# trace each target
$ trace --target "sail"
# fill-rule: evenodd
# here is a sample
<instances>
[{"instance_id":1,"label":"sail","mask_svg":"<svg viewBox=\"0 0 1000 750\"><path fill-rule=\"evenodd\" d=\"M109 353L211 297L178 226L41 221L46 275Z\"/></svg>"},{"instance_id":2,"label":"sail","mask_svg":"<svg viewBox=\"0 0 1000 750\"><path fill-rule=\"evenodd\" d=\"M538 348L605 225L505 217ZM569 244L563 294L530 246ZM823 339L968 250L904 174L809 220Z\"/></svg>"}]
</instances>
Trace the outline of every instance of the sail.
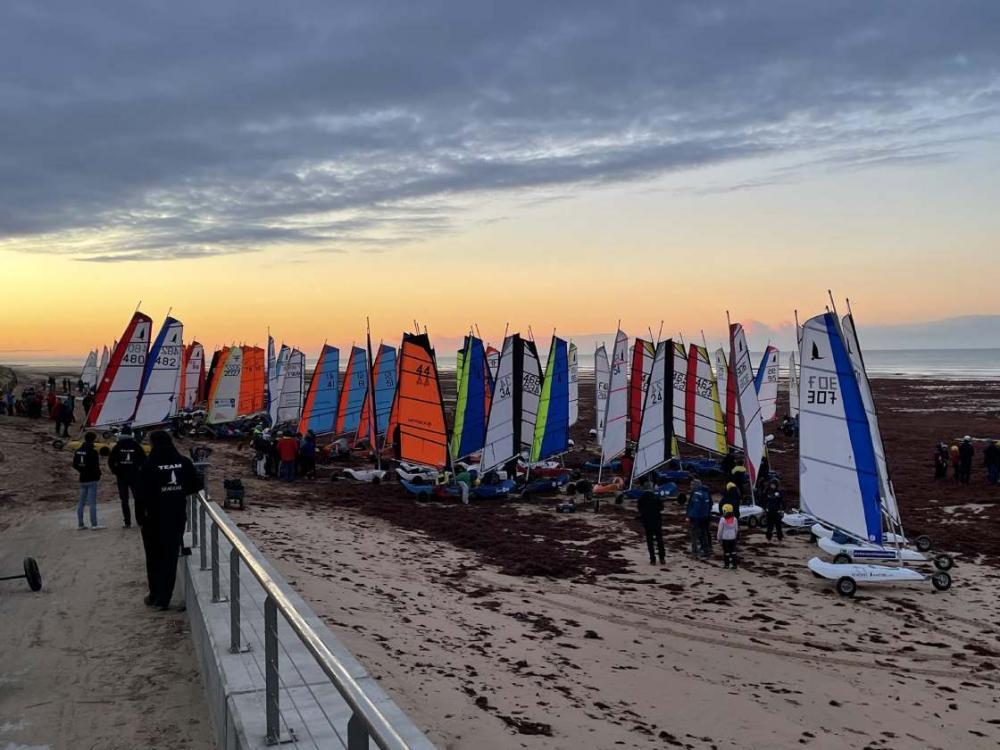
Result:
<instances>
[{"instance_id":1,"label":"sail","mask_svg":"<svg viewBox=\"0 0 1000 750\"><path fill-rule=\"evenodd\" d=\"M339 399L339 348L324 344L311 378L297 431L304 435L310 430L317 435L331 434L334 430Z\"/></svg>"},{"instance_id":2,"label":"sail","mask_svg":"<svg viewBox=\"0 0 1000 750\"><path fill-rule=\"evenodd\" d=\"M97 385L97 373L98 371L97 350L91 350L87 357L79 379L83 382L85 387L92 388Z\"/></svg>"},{"instance_id":3,"label":"sail","mask_svg":"<svg viewBox=\"0 0 1000 750\"><path fill-rule=\"evenodd\" d=\"M569 432L569 363L567 342L559 337L553 336L550 348L539 401L538 415L536 420L529 460L535 462L564 453L568 450Z\"/></svg>"},{"instance_id":4,"label":"sail","mask_svg":"<svg viewBox=\"0 0 1000 750\"><path fill-rule=\"evenodd\" d=\"M753 372L743 326L737 323L730 326L730 365L734 376L736 404L735 408L738 414L746 468L751 487L755 485L759 468L765 454L764 431L759 404L754 386Z\"/></svg>"},{"instance_id":5,"label":"sail","mask_svg":"<svg viewBox=\"0 0 1000 750\"><path fill-rule=\"evenodd\" d=\"M381 343L375 359L372 372L372 381L374 385L374 407L376 414L376 435L384 435L387 430L390 414L395 395L397 384L397 353L395 347ZM362 421L363 423L370 408L371 399L366 400ZM368 434L366 429L363 434Z\"/></svg>"},{"instance_id":6,"label":"sail","mask_svg":"<svg viewBox=\"0 0 1000 750\"><path fill-rule=\"evenodd\" d=\"M628 352L628 339L625 333L618 329L610 367L610 378L607 402L607 409L602 446L602 463L623 454L626 448L627 428Z\"/></svg>"},{"instance_id":7,"label":"sail","mask_svg":"<svg viewBox=\"0 0 1000 750\"><path fill-rule=\"evenodd\" d=\"M140 389L140 396L132 422L134 426L145 426L162 424L168 421L177 413L178 407L177 401L178 385L181 376L183 356L183 327L180 321L168 316L165 320L149 351Z\"/></svg>"},{"instance_id":8,"label":"sail","mask_svg":"<svg viewBox=\"0 0 1000 750\"><path fill-rule=\"evenodd\" d=\"M360 423L361 413L368 391L368 370L366 349L354 346L351 351L343 380L334 431L336 435L356 434Z\"/></svg>"},{"instance_id":9,"label":"sail","mask_svg":"<svg viewBox=\"0 0 1000 750\"><path fill-rule=\"evenodd\" d=\"M486 351L486 359L489 367L491 380L495 382L496 381L501 353L497 349L492 346L487 346Z\"/></svg>"},{"instance_id":10,"label":"sail","mask_svg":"<svg viewBox=\"0 0 1000 750\"><path fill-rule=\"evenodd\" d=\"M687 434L688 416L686 408L687 375L688 357L684 345L679 341L673 341L672 357L673 379L672 377L673 434L683 440Z\"/></svg>"},{"instance_id":11,"label":"sail","mask_svg":"<svg viewBox=\"0 0 1000 750\"><path fill-rule=\"evenodd\" d=\"M105 427L129 422L134 415L141 387L151 336L151 318L137 311L133 316L110 357L108 367L99 383L94 402L88 415L86 425L90 427Z\"/></svg>"},{"instance_id":12,"label":"sail","mask_svg":"<svg viewBox=\"0 0 1000 750\"><path fill-rule=\"evenodd\" d=\"M889 471L879 425L876 407L854 323L853 316L849 314L843 317L841 330L859 387L869 426L880 481L881 495L888 516L901 533L901 519Z\"/></svg>"},{"instance_id":13,"label":"sail","mask_svg":"<svg viewBox=\"0 0 1000 750\"><path fill-rule=\"evenodd\" d=\"M265 395L265 350L259 347L243 346L243 372L241 383L238 407L238 415L243 416L263 411Z\"/></svg>"},{"instance_id":14,"label":"sail","mask_svg":"<svg viewBox=\"0 0 1000 750\"><path fill-rule=\"evenodd\" d=\"M212 424L229 422L235 420L238 414L238 410L243 368L243 351L241 347L224 347L220 354L217 369L213 380L208 404L209 408L207 421Z\"/></svg>"},{"instance_id":15,"label":"sail","mask_svg":"<svg viewBox=\"0 0 1000 750\"><path fill-rule=\"evenodd\" d=\"M499 359L492 402L488 417L486 435L480 462L481 474L501 467L520 453L521 439L521 411L522 389L514 386L522 382L523 362L523 341L517 333L505 338Z\"/></svg>"},{"instance_id":16,"label":"sail","mask_svg":"<svg viewBox=\"0 0 1000 750\"><path fill-rule=\"evenodd\" d=\"M597 441L599 445L603 442L606 418L608 393L610 386L610 367L605 345L600 345L595 352L595 394L596 406L595 410Z\"/></svg>"},{"instance_id":17,"label":"sail","mask_svg":"<svg viewBox=\"0 0 1000 750\"><path fill-rule=\"evenodd\" d=\"M204 358L204 347L198 342L193 342L187 347L183 377L183 388L181 408L192 408L204 400L205 375Z\"/></svg>"},{"instance_id":18,"label":"sail","mask_svg":"<svg viewBox=\"0 0 1000 750\"><path fill-rule=\"evenodd\" d=\"M628 439L633 442L638 439L644 398L655 353L653 343L637 337L633 346L628 397L628 412L629 418Z\"/></svg>"},{"instance_id":19,"label":"sail","mask_svg":"<svg viewBox=\"0 0 1000 750\"><path fill-rule=\"evenodd\" d=\"M535 342L530 340L523 340L523 364L521 384L522 391L521 412L522 423L520 435L522 449L530 450L539 408L542 380L541 366Z\"/></svg>"},{"instance_id":20,"label":"sail","mask_svg":"<svg viewBox=\"0 0 1000 750\"><path fill-rule=\"evenodd\" d=\"M579 416L579 370L578 351L575 344L570 343L568 347L569 396L569 426L572 427L578 422Z\"/></svg>"},{"instance_id":21,"label":"sail","mask_svg":"<svg viewBox=\"0 0 1000 750\"><path fill-rule=\"evenodd\" d=\"M286 362L283 371L278 374L281 387L279 403L276 413L276 424L289 423L297 423L301 416L303 403L305 370L306 366L304 353L297 349L291 349L288 353Z\"/></svg>"},{"instance_id":22,"label":"sail","mask_svg":"<svg viewBox=\"0 0 1000 750\"><path fill-rule=\"evenodd\" d=\"M796 361L796 353L792 352L789 358L789 415L795 417L799 412L799 374Z\"/></svg>"},{"instance_id":23,"label":"sail","mask_svg":"<svg viewBox=\"0 0 1000 750\"><path fill-rule=\"evenodd\" d=\"M105 345L102 350L100 361L97 372L95 387L102 381L106 372L110 359L110 353L108 347Z\"/></svg>"},{"instance_id":24,"label":"sail","mask_svg":"<svg viewBox=\"0 0 1000 750\"><path fill-rule=\"evenodd\" d=\"M686 432L683 438L687 443L718 453L723 454L727 452L726 429L716 381L712 371L707 349L692 343L689 347L687 365L685 399L686 423Z\"/></svg>"},{"instance_id":25,"label":"sail","mask_svg":"<svg viewBox=\"0 0 1000 750\"><path fill-rule=\"evenodd\" d=\"M720 392L720 405L722 406L726 429L726 440L728 445L743 450L743 437L740 429L738 391L735 371L732 367L724 366L725 380L725 399Z\"/></svg>"},{"instance_id":26,"label":"sail","mask_svg":"<svg viewBox=\"0 0 1000 750\"><path fill-rule=\"evenodd\" d=\"M438 374L434 355L427 334L404 334L399 356L400 360L395 412L397 421L394 430L398 433L392 438L398 459L425 466L442 469L448 465L447 430Z\"/></svg>"},{"instance_id":27,"label":"sail","mask_svg":"<svg viewBox=\"0 0 1000 750\"><path fill-rule=\"evenodd\" d=\"M761 409L761 415L764 422L772 420L777 416L777 398L779 363L779 350L769 344L763 356L755 378L755 385Z\"/></svg>"},{"instance_id":28,"label":"sail","mask_svg":"<svg viewBox=\"0 0 1000 750\"><path fill-rule=\"evenodd\" d=\"M460 353L460 383L456 399L456 407L451 444L451 455L453 460L462 459L479 451L485 443L487 417L489 409L489 368L483 343L478 337L466 336L464 349Z\"/></svg>"},{"instance_id":29,"label":"sail","mask_svg":"<svg viewBox=\"0 0 1000 750\"><path fill-rule=\"evenodd\" d=\"M872 439L858 378L849 356L835 313L825 313L809 319L804 325L800 351L800 364L803 389L800 416L799 452L800 456L800 503L802 508L819 520L858 538L878 544L883 542L879 475Z\"/></svg>"},{"instance_id":30,"label":"sail","mask_svg":"<svg viewBox=\"0 0 1000 750\"><path fill-rule=\"evenodd\" d=\"M636 480L670 460L674 454L675 442L673 438L673 384L674 344L671 339L657 343L640 421L640 426L633 466L632 482Z\"/></svg>"},{"instance_id":31,"label":"sail","mask_svg":"<svg viewBox=\"0 0 1000 750\"><path fill-rule=\"evenodd\" d=\"M210 403L216 380L216 376L219 374L221 365L224 361L223 350L216 349L213 353L207 372L206 379L206 400Z\"/></svg>"},{"instance_id":32,"label":"sail","mask_svg":"<svg viewBox=\"0 0 1000 750\"><path fill-rule=\"evenodd\" d=\"M720 398L720 405L725 415L727 408L725 395L728 381L728 369L726 354L723 348L719 347L714 354L715 368L715 378L719 388Z\"/></svg>"},{"instance_id":33,"label":"sail","mask_svg":"<svg viewBox=\"0 0 1000 750\"><path fill-rule=\"evenodd\" d=\"M277 376L275 346L274 338L269 333L268 337L265 378L266 384L265 408L270 416L273 414L273 405L278 397L278 393L276 389L277 383Z\"/></svg>"},{"instance_id":34,"label":"sail","mask_svg":"<svg viewBox=\"0 0 1000 750\"><path fill-rule=\"evenodd\" d=\"M286 377L288 373L288 367L292 349L283 343L275 360L273 371L273 384L271 392L272 398L268 405L271 426L278 424L279 410L282 405L282 394ZM289 385L295 391L295 382ZM292 409L291 405L286 409ZM285 414L291 413L286 410ZM304 370L302 375L304 379Z\"/></svg>"}]
</instances>

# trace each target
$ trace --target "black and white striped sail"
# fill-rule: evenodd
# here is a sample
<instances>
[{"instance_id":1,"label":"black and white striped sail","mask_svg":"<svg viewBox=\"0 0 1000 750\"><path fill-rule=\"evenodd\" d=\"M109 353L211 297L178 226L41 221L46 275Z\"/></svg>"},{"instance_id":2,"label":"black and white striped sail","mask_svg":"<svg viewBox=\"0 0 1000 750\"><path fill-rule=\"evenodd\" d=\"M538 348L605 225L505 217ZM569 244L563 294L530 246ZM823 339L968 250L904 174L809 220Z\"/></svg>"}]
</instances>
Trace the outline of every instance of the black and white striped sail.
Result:
<instances>
[{"instance_id":1,"label":"black and white striped sail","mask_svg":"<svg viewBox=\"0 0 1000 750\"><path fill-rule=\"evenodd\" d=\"M568 346L569 399L569 418L568 425L571 427L577 423L579 416L579 374L578 351L576 345L571 342Z\"/></svg>"},{"instance_id":2,"label":"black and white striped sail","mask_svg":"<svg viewBox=\"0 0 1000 750\"><path fill-rule=\"evenodd\" d=\"M522 424L520 434L521 448L530 449L533 439L540 401L542 384L542 372L535 342L530 340L523 340L523 362L521 384L522 393L521 412L521 420Z\"/></svg>"},{"instance_id":3,"label":"black and white striped sail","mask_svg":"<svg viewBox=\"0 0 1000 750\"><path fill-rule=\"evenodd\" d=\"M624 332L618 330L610 364L610 375L607 408L602 445L602 463L622 455L626 449L627 433L628 385L628 337Z\"/></svg>"},{"instance_id":4,"label":"black and white striped sail","mask_svg":"<svg viewBox=\"0 0 1000 750\"><path fill-rule=\"evenodd\" d=\"M765 453L764 430L760 407L755 386L754 372L751 364L748 347L743 327L737 323L730 326L730 364L735 374L736 396L736 407L739 412L739 423L745 459L745 466L752 486L756 483L758 471Z\"/></svg>"},{"instance_id":5,"label":"black and white striped sail","mask_svg":"<svg viewBox=\"0 0 1000 750\"><path fill-rule=\"evenodd\" d=\"M485 440L480 462L480 473L482 474L501 467L520 453L521 438L520 434L521 424L520 412L521 390L520 385L523 362L522 343L518 333L506 337L503 343L497 368L494 389L488 419Z\"/></svg>"},{"instance_id":6,"label":"black and white striped sail","mask_svg":"<svg viewBox=\"0 0 1000 750\"><path fill-rule=\"evenodd\" d=\"M686 399L687 373L688 364L686 351L682 342L673 342L671 339L672 345L669 353L672 359L672 376L671 385L673 393L671 398L672 402L673 428L674 434L683 439L686 433L687 427Z\"/></svg>"},{"instance_id":7,"label":"black and white striped sail","mask_svg":"<svg viewBox=\"0 0 1000 750\"><path fill-rule=\"evenodd\" d=\"M791 352L789 359L789 415L795 417L799 412L799 374L797 362L797 356L795 352Z\"/></svg>"},{"instance_id":8,"label":"black and white striped sail","mask_svg":"<svg viewBox=\"0 0 1000 750\"><path fill-rule=\"evenodd\" d=\"M292 349L288 356L287 364L279 378L281 382L281 393L278 408L276 414L276 424L291 422L297 423L301 418L304 396L305 354L297 349Z\"/></svg>"},{"instance_id":9,"label":"black and white striped sail","mask_svg":"<svg viewBox=\"0 0 1000 750\"><path fill-rule=\"evenodd\" d=\"M290 347L282 344L273 365L269 367L268 377L269 399L268 408L271 424L275 426L278 422L278 411L281 404L281 395L287 373L289 359L292 351Z\"/></svg>"},{"instance_id":10,"label":"black and white striped sail","mask_svg":"<svg viewBox=\"0 0 1000 750\"><path fill-rule=\"evenodd\" d=\"M674 393L673 382L674 344L670 339L657 344L644 401L638 440L634 458L632 481L636 480L666 463L672 458L673 438L673 401Z\"/></svg>"},{"instance_id":11,"label":"black and white striped sail","mask_svg":"<svg viewBox=\"0 0 1000 750\"><path fill-rule=\"evenodd\" d=\"M602 343L595 351L595 403L596 430L598 444L602 444L606 419L608 394L610 386L610 366L606 348Z\"/></svg>"}]
</instances>

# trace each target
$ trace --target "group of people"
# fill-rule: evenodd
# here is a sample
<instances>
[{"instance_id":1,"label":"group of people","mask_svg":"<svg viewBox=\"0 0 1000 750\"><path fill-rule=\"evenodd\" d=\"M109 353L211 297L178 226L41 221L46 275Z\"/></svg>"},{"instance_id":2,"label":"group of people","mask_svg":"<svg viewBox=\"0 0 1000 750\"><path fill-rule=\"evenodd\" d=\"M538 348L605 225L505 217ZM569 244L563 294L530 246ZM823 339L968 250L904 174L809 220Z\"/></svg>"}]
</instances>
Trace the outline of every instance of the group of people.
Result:
<instances>
[{"instance_id":1,"label":"group of people","mask_svg":"<svg viewBox=\"0 0 1000 750\"><path fill-rule=\"evenodd\" d=\"M148 455L126 426L108 456L108 467L115 478L123 516L123 528L131 528L133 518L130 506L130 495L134 506L134 518L140 529L145 555L148 591L144 598L145 604L163 611L169 608L176 580L176 570L187 520L187 497L202 489L202 481L190 460L180 454L167 431L155 431L150 434L150 449ZM85 530L84 511L89 507L90 529L105 529L98 521L97 504L98 487L102 477L101 458L96 446L97 434L87 431L81 446L73 454L73 466L78 473L80 493L77 508L78 529Z\"/></svg>"},{"instance_id":2,"label":"group of people","mask_svg":"<svg viewBox=\"0 0 1000 750\"><path fill-rule=\"evenodd\" d=\"M934 479L947 479L950 467L954 480L963 484L970 484L973 467L975 452L971 437L967 435L958 443L950 446L943 442L938 444L934 453ZM987 483L997 484L1000 479L1000 441L989 439L983 449L983 465L986 470Z\"/></svg>"},{"instance_id":3,"label":"group of people","mask_svg":"<svg viewBox=\"0 0 1000 750\"><path fill-rule=\"evenodd\" d=\"M253 465L254 474L259 478L276 478L280 481L291 482L298 478L315 478L317 450L316 435L310 430L304 435L287 431L273 431L261 428L256 428L251 441L251 447L254 452Z\"/></svg>"},{"instance_id":4,"label":"group of people","mask_svg":"<svg viewBox=\"0 0 1000 750\"><path fill-rule=\"evenodd\" d=\"M70 425L75 422L75 413L78 393L74 393L71 381L64 379L62 393L57 392L54 378L49 378L48 382L42 381L38 386L27 384L18 396L15 392L14 384L8 385L0 394L0 416L16 416L37 419L46 417L54 422L56 435L68 437ZM85 387L78 392L83 394L81 402L86 415L93 402L93 392Z\"/></svg>"}]
</instances>

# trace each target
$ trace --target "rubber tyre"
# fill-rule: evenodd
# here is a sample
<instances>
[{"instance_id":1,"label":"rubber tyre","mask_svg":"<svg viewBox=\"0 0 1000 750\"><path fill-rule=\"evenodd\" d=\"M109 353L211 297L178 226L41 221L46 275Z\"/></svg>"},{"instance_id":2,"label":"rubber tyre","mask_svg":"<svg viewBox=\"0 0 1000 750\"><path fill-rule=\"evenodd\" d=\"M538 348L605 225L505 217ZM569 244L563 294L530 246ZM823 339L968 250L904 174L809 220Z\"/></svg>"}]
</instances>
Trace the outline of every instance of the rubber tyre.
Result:
<instances>
[{"instance_id":1,"label":"rubber tyre","mask_svg":"<svg viewBox=\"0 0 1000 750\"><path fill-rule=\"evenodd\" d=\"M847 597L853 597L856 591L857 587L856 581L851 576L842 576L837 581L835 585L838 594Z\"/></svg>"},{"instance_id":2,"label":"rubber tyre","mask_svg":"<svg viewBox=\"0 0 1000 750\"><path fill-rule=\"evenodd\" d=\"M32 557L26 557L23 562L23 566L26 579L31 590L36 592L42 589L42 581L37 563Z\"/></svg>"},{"instance_id":3,"label":"rubber tyre","mask_svg":"<svg viewBox=\"0 0 1000 750\"><path fill-rule=\"evenodd\" d=\"M833 559L834 564L849 564L852 562L851 557L846 553L842 552L836 554Z\"/></svg>"},{"instance_id":4,"label":"rubber tyre","mask_svg":"<svg viewBox=\"0 0 1000 750\"><path fill-rule=\"evenodd\" d=\"M381 482L381 478L375 475L372 479L372 484L375 485L379 485Z\"/></svg>"},{"instance_id":5,"label":"rubber tyre","mask_svg":"<svg viewBox=\"0 0 1000 750\"><path fill-rule=\"evenodd\" d=\"M930 550L932 546L931 541L929 537L925 535L920 535L915 540L915 545L918 551L922 552L926 552Z\"/></svg>"},{"instance_id":6,"label":"rubber tyre","mask_svg":"<svg viewBox=\"0 0 1000 750\"><path fill-rule=\"evenodd\" d=\"M624 493L618 493L615 498L615 505L620 506L624 504L625 498Z\"/></svg>"},{"instance_id":7,"label":"rubber tyre","mask_svg":"<svg viewBox=\"0 0 1000 750\"><path fill-rule=\"evenodd\" d=\"M949 589L953 583L950 574L944 571L938 571L931 576L931 581L934 588L939 591L944 591Z\"/></svg>"},{"instance_id":8,"label":"rubber tyre","mask_svg":"<svg viewBox=\"0 0 1000 750\"><path fill-rule=\"evenodd\" d=\"M747 524L748 528L753 529L757 528L759 525L759 521L756 516L752 516L747 519Z\"/></svg>"},{"instance_id":9,"label":"rubber tyre","mask_svg":"<svg viewBox=\"0 0 1000 750\"><path fill-rule=\"evenodd\" d=\"M430 499L430 494L427 492L420 492L417 496L418 502L428 502Z\"/></svg>"},{"instance_id":10,"label":"rubber tyre","mask_svg":"<svg viewBox=\"0 0 1000 750\"><path fill-rule=\"evenodd\" d=\"M525 490L521 492L520 498L523 500L530 500L531 496L531 495L530 491L526 490Z\"/></svg>"},{"instance_id":11,"label":"rubber tyre","mask_svg":"<svg viewBox=\"0 0 1000 750\"><path fill-rule=\"evenodd\" d=\"M815 534L810 531L809 534L809 540L810 544L816 544L818 540L818 538Z\"/></svg>"},{"instance_id":12,"label":"rubber tyre","mask_svg":"<svg viewBox=\"0 0 1000 750\"><path fill-rule=\"evenodd\" d=\"M56 450L61 450L64 446L64 442L59 439L55 439L52 443L52 447Z\"/></svg>"},{"instance_id":13,"label":"rubber tyre","mask_svg":"<svg viewBox=\"0 0 1000 750\"><path fill-rule=\"evenodd\" d=\"M953 567L954 563L953 559L950 555L944 554L938 554L933 559L933 563L935 568L940 571L948 571Z\"/></svg>"}]
</instances>

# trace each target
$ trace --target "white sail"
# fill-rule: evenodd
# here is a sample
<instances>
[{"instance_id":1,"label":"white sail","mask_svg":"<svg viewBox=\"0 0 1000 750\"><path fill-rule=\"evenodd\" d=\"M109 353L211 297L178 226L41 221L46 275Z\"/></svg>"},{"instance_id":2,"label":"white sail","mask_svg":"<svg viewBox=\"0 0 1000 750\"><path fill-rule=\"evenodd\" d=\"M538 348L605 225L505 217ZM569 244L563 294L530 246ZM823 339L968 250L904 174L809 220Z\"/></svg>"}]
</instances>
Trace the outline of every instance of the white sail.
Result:
<instances>
[{"instance_id":1,"label":"white sail","mask_svg":"<svg viewBox=\"0 0 1000 750\"><path fill-rule=\"evenodd\" d=\"M671 355L673 360L672 365L672 392L673 433L683 440L687 432L686 396L687 376L687 354L683 343L679 342L672 342Z\"/></svg>"},{"instance_id":2,"label":"white sail","mask_svg":"<svg viewBox=\"0 0 1000 750\"><path fill-rule=\"evenodd\" d=\"M575 344L569 343L568 347L569 397L569 414L568 425L571 427L577 423L579 416L579 380L578 351Z\"/></svg>"},{"instance_id":3,"label":"white sail","mask_svg":"<svg viewBox=\"0 0 1000 750\"><path fill-rule=\"evenodd\" d=\"M305 362L304 353L297 349L293 349L288 356L287 364L283 374L278 374L281 381L281 393L279 406L277 410L277 423L292 422L296 423L300 420L303 406Z\"/></svg>"},{"instance_id":4,"label":"white sail","mask_svg":"<svg viewBox=\"0 0 1000 750\"><path fill-rule=\"evenodd\" d=\"M194 342L191 347L185 367L183 406L187 408L192 408L198 404L201 395L199 391L203 379L204 365L204 348L200 343Z\"/></svg>"},{"instance_id":5,"label":"white sail","mask_svg":"<svg viewBox=\"0 0 1000 750\"><path fill-rule=\"evenodd\" d=\"M183 327L180 321L167 317L150 351L144 376L141 393L135 415L132 421L134 426L145 426L162 424L170 420L178 412L177 396L183 360Z\"/></svg>"},{"instance_id":6,"label":"white sail","mask_svg":"<svg viewBox=\"0 0 1000 750\"><path fill-rule=\"evenodd\" d=\"M521 383L522 388L521 405L521 426L520 439L522 447L530 448L534 434L541 393L542 377L541 368L536 347L534 341L523 341L523 365Z\"/></svg>"},{"instance_id":7,"label":"white sail","mask_svg":"<svg viewBox=\"0 0 1000 750\"><path fill-rule=\"evenodd\" d=\"M515 343L516 335L506 336L503 344L498 363L492 400L488 417L485 441L480 462L480 474L502 467L520 452L520 439L515 437L515 395L514 391L515 375Z\"/></svg>"},{"instance_id":8,"label":"white sail","mask_svg":"<svg viewBox=\"0 0 1000 750\"><path fill-rule=\"evenodd\" d=\"M761 416L764 422L772 420L777 416L777 398L779 363L779 350L775 347L769 345L765 352L755 378L755 386L761 409Z\"/></svg>"},{"instance_id":9,"label":"white sail","mask_svg":"<svg viewBox=\"0 0 1000 750\"><path fill-rule=\"evenodd\" d=\"M88 418L88 426L105 427L127 423L134 415L141 386L150 340L151 320L141 313L136 312L120 342L116 344L103 378L99 383L94 405Z\"/></svg>"},{"instance_id":10,"label":"white sail","mask_svg":"<svg viewBox=\"0 0 1000 750\"><path fill-rule=\"evenodd\" d=\"M97 382L97 350L91 350L88 355L81 374L80 379L88 389L96 386Z\"/></svg>"},{"instance_id":11,"label":"white sail","mask_svg":"<svg viewBox=\"0 0 1000 750\"><path fill-rule=\"evenodd\" d=\"M793 417L799 414L799 395L800 381L795 352L792 352L789 359L789 414Z\"/></svg>"},{"instance_id":12,"label":"white sail","mask_svg":"<svg viewBox=\"0 0 1000 750\"><path fill-rule=\"evenodd\" d=\"M657 344L643 405L639 434L634 459L632 481L636 480L670 460L672 453L672 434L673 410L671 401L674 391L672 386L673 342L668 340Z\"/></svg>"},{"instance_id":13,"label":"white sail","mask_svg":"<svg viewBox=\"0 0 1000 750\"><path fill-rule=\"evenodd\" d=\"M735 375L737 407L739 411L739 430L742 440L747 472L752 487L757 480L757 475L765 452L764 431L760 408L754 383L754 376L744 331L739 323L730 325L730 366L734 369Z\"/></svg>"},{"instance_id":14,"label":"white sail","mask_svg":"<svg viewBox=\"0 0 1000 750\"><path fill-rule=\"evenodd\" d=\"M881 494L887 515L898 528L893 530L902 533L900 515L888 468L883 441L881 435L874 398L864 364L859 342L852 315L845 315L842 321L842 333L858 384L869 427L880 482Z\"/></svg>"},{"instance_id":15,"label":"white sail","mask_svg":"<svg viewBox=\"0 0 1000 750\"><path fill-rule=\"evenodd\" d=\"M603 344L596 349L595 356L595 372L596 428L598 445L603 442L604 430L606 420L608 392L610 387L610 366L605 346Z\"/></svg>"},{"instance_id":16,"label":"white sail","mask_svg":"<svg viewBox=\"0 0 1000 750\"><path fill-rule=\"evenodd\" d=\"M708 351L703 347L690 343L685 395L686 401L686 434L677 436L690 444L721 454L727 453L726 429L720 402L718 387L711 368Z\"/></svg>"},{"instance_id":17,"label":"white sail","mask_svg":"<svg viewBox=\"0 0 1000 750\"><path fill-rule=\"evenodd\" d=\"M208 423L221 423L236 420L238 412L240 388L242 377L242 369L243 348L238 346L234 346L229 349L226 361L220 364L219 370L214 377L219 381L213 387L213 395L209 404Z\"/></svg>"},{"instance_id":18,"label":"white sail","mask_svg":"<svg viewBox=\"0 0 1000 750\"><path fill-rule=\"evenodd\" d=\"M715 378L718 385L720 397L720 404L724 415L726 408L726 399L725 394L728 375L728 368L726 354L723 348L716 349L714 356L715 368Z\"/></svg>"},{"instance_id":19,"label":"white sail","mask_svg":"<svg viewBox=\"0 0 1000 750\"><path fill-rule=\"evenodd\" d=\"M270 393L272 397L269 403L268 407L271 424L275 426L278 422L278 411L281 404L281 395L284 384L285 375L287 374L288 363L291 352L290 348L282 344L273 368L274 376L274 381L272 389Z\"/></svg>"},{"instance_id":20,"label":"white sail","mask_svg":"<svg viewBox=\"0 0 1000 750\"><path fill-rule=\"evenodd\" d=\"M602 443L602 464L624 453L627 439L628 375L628 338L624 332L618 330L610 366L610 378L607 402L607 410Z\"/></svg>"},{"instance_id":21,"label":"white sail","mask_svg":"<svg viewBox=\"0 0 1000 750\"><path fill-rule=\"evenodd\" d=\"M276 407L273 406L278 394L276 390L277 382L277 375L274 338L269 333L267 346L265 366L266 367L265 378L265 385L266 393L265 404L269 415L272 415L272 424L273 422L273 415Z\"/></svg>"},{"instance_id":22,"label":"white sail","mask_svg":"<svg viewBox=\"0 0 1000 750\"><path fill-rule=\"evenodd\" d=\"M99 384L103 379L109 363L110 355L108 347L105 345L103 348L97 374L96 384Z\"/></svg>"},{"instance_id":23,"label":"white sail","mask_svg":"<svg viewBox=\"0 0 1000 750\"><path fill-rule=\"evenodd\" d=\"M799 444L800 466L800 506L807 512L828 525L877 544L882 543L879 481L869 427L856 375L845 346L835 313L826 313L811 318L804 324L800 353L802 391Z\"/></svg>"}]
</instances>

